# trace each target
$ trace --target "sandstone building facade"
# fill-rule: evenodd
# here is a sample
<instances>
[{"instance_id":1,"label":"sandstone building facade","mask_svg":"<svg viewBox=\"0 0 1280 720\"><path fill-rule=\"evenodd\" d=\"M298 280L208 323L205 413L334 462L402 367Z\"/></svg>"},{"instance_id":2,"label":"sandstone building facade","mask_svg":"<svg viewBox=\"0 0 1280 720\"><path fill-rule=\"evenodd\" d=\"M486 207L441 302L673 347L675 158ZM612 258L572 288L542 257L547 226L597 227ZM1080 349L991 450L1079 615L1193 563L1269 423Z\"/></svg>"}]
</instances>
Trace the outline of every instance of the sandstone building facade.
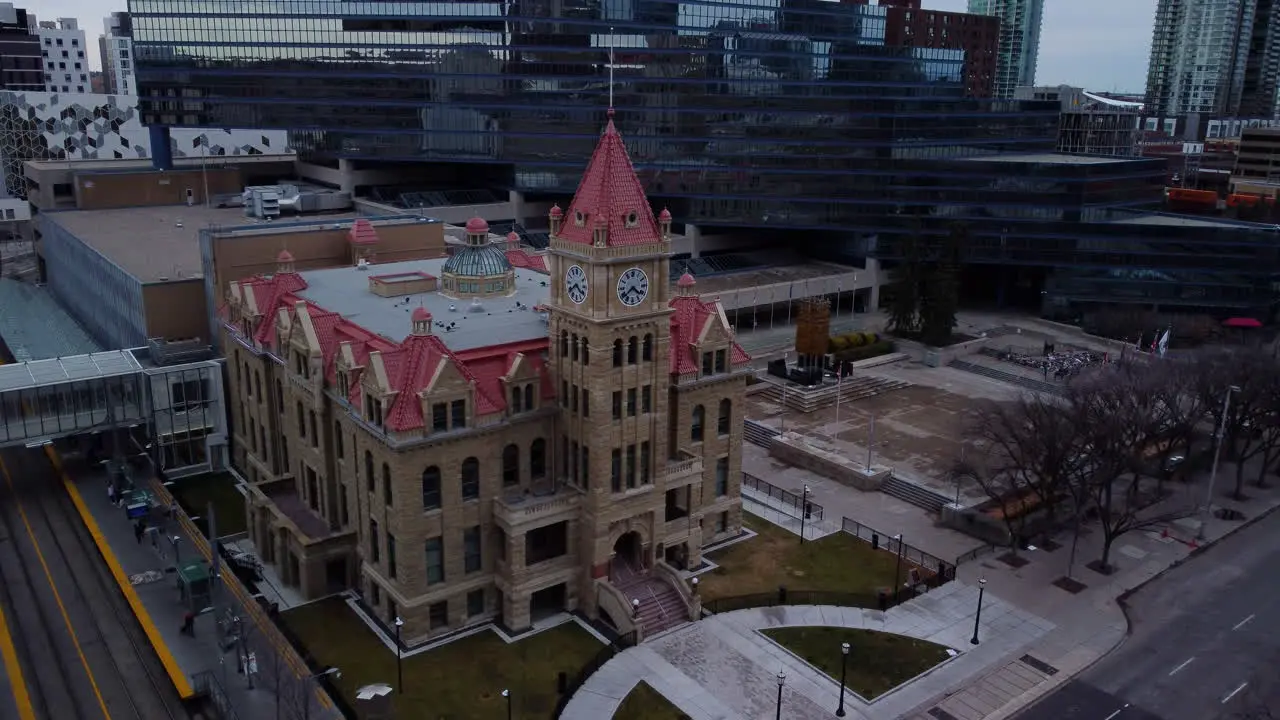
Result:
<instances>
[{"instance_id":1,"label":"sandstone building facade","mask_svg":"<svg viewBox=\"0 0 1280 720\"><path fill-rule=\"evenodd\" d=\"M410 644L490 620L519 632L540 613L575 610L647 633L691 617L698 602L680 571L700 565L703 546L740 532L740 465L747 354L737 345L720 303L700 300L689 275L670 285L670 213L653 214L611 120L568 207L550 210L551 242L545 257L517 249L518 237L494 243L483 219L467 223L467 240L444 259L378 263L376 234L352 232L349 264L299 273L284 250L275 273L228 284L221 316L229 372L235 464L250 481L250 533L264 560L309 598L355 587L384 623L403 618L402 635Z\"/></svg>"}]
</instances>

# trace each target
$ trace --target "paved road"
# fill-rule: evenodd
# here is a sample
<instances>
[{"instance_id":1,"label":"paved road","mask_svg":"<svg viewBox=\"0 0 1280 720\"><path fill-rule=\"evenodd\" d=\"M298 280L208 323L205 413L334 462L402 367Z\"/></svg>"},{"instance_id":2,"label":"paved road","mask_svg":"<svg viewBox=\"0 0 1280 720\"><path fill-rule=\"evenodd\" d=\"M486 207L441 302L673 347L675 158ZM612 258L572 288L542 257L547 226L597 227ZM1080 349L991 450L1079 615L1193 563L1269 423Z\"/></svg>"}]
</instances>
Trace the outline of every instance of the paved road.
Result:
<instances>
[{"instance_id":1,"label":"paved road","mask_svg":"<svg viewBox=\"0 0 1280 720\"><path fill-rule=\"evenodd\" d=\"M184 716L179 699L82 523L59 479L42 450L16 449L0 452L4 472L0 472L0 606L5 614L35 717L72 720L109 717L113 720L161 720ZM0 702L0 720L19 716L7 673Z\"/></svg>"},{"instance_id":2,"label":"paved road","mask_svg":"<svg viewBox=\"0 0 1280 720\"><path fill-rule=\"evenodd\" d=\"M1280 662L1280 516L1279 512L1238 533L1155 580L1129 599L1132 636L1115 652L1020 716L1021 720L1059 720L1082 718L1103 720L1211 720L1258 717L1259 707L1273 704L1275 717L1280 717L1280 687L1275 679Z\"/></svg>"}]
</instances>

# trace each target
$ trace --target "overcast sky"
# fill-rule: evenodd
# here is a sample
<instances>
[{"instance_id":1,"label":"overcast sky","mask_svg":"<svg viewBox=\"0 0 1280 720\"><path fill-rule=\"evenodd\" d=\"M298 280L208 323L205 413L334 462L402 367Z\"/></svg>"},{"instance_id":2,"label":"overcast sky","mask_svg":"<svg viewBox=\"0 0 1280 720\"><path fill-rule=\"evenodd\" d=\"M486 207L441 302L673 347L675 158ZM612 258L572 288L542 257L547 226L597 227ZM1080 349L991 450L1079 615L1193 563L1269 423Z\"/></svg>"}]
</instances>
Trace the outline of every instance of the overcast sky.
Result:
<instances>
[{"instance_id":1,"label":"overcast sky","mask_svg":"<svg viewBox=\"0 0 1280 720\"><path fill-rule=\"evenodd\" d=\"M1143 90L1156 0L1045 0L1046 4L1039 58L1037 84L1073 84L1100 91L1122 90L1139 92ZM40 20L68 16L78 18L92 47L96 47L94 40L102 31L102 18L115 9L125 10L125 3L119 0L102 3L98 0L17 0L16 4L35 10ZM964 11L967 5L967 0L924 0L925 8ZM99 58L91 52L93 68L98 69Z\"/></svg>"}]
</instances>

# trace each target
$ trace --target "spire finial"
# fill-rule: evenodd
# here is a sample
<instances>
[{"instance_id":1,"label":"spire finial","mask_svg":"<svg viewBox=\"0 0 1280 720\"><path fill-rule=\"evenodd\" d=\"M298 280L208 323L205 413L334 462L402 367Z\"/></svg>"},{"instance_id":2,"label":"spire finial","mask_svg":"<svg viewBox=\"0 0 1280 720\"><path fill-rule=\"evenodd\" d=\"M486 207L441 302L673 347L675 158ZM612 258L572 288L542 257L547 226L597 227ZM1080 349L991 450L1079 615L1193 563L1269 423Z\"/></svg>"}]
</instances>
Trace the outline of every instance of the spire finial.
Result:
<instances>
[{"instance_id":1,"label":"spire finial","mask_svg":"<svg viewBox=\"0 0 1280 720\"><path fill-rule=\"evenodd\" d=\"M614 29L611 25L610 29L609 46L609 83L608 112L609 117L613 117L614 101Z\"/></svg>"}]
</instances>

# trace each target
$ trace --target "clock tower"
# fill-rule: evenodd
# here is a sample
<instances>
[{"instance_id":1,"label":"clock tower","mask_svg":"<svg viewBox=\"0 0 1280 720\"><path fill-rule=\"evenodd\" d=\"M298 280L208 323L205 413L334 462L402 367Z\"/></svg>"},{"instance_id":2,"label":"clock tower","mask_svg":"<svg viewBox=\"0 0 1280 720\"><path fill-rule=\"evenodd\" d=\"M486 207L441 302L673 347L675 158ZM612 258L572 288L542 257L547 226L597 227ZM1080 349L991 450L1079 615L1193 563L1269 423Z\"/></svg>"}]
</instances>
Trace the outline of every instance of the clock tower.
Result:
<instances>
[{"instance_id":1,"label":"clock tower","mask_svg":"<svg viewBox=\"0 0 1280 720\"><path fill-rule=\"evenodd\" d=\"M654 216L609 110L609 120L568 209L557 206L550 211L550 362L562 396L559 447L561 477L584 493L577 543L583 561L582 597L596 597L591 584L601 578L617 579L618 573L647 573L661 552L665 486L676 451L669 436L671 304L670 275L670 213L665 210Z\"/></svg>"}]
</instances>

